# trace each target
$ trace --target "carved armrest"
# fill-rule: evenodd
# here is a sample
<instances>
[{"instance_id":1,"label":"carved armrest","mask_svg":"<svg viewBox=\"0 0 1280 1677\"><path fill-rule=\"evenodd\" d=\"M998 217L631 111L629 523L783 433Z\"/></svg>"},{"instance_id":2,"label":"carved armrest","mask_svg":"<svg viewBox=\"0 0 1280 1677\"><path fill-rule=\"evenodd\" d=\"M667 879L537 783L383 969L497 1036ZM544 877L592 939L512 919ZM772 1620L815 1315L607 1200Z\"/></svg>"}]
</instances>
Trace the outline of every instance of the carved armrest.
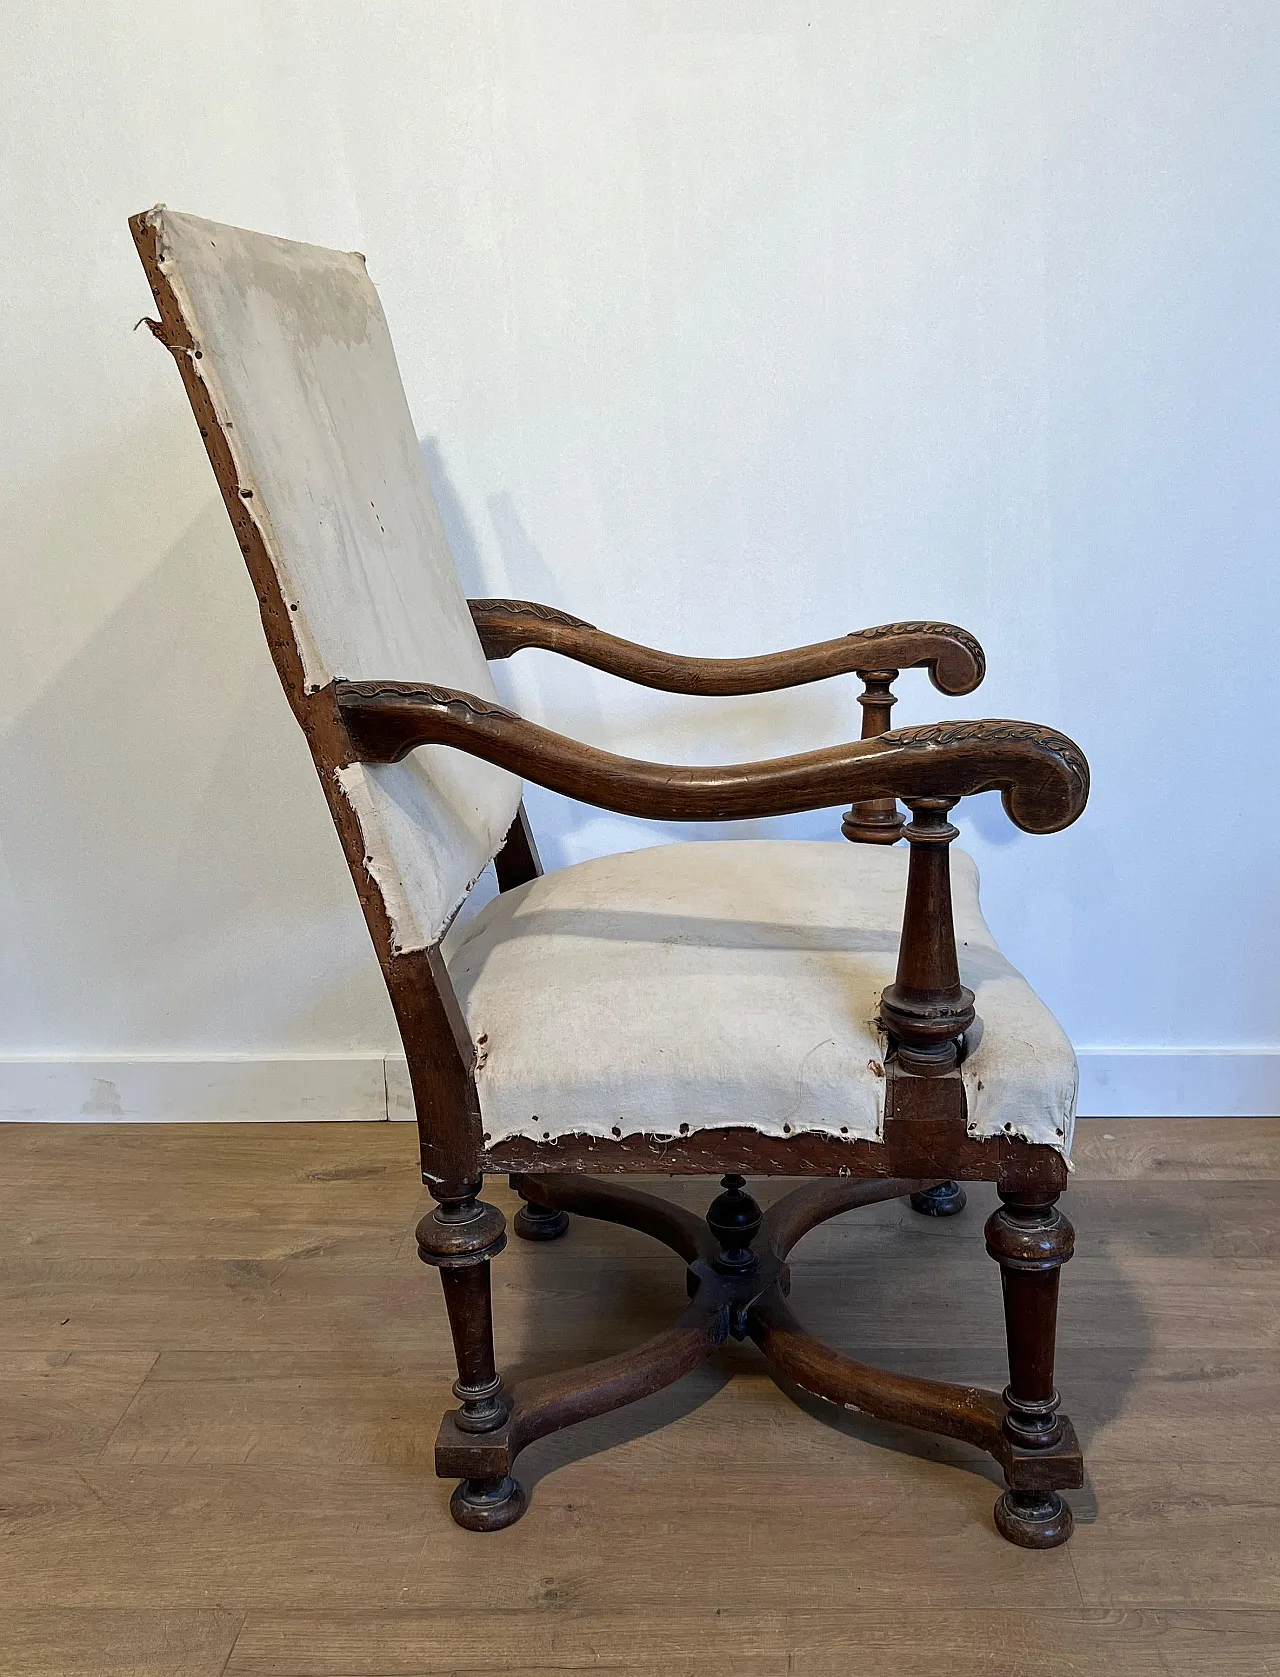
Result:
<instances>
[{"instance_id":1,"label":"carved armrest","mask_svg":"<svg viewBox=\"0 0 1280 1677\"><path fill-rule=\"evenodd\" d=\"M985 656L976 638L954 625L929 622L902 622L864 630L789 651L748 658L696 658L662 652L610 635L567 613L534 602L496 599L468 601L486 657L501 660L526 647L548 650L644 686L663 691L695 695L746 695L783 689L846 673L925 667L936 689L953 696L969 694L980 684L985 673Z\"/></svg>"},{"instance_id":2,"label":"carved armrest","mask_svg":"<svg viewBox=\"0 0 1280 1677\"><path fill-rule=\"evenodd\" d=\"M712 767L664 765L623 757L568 739L473 695L417 683L336 681L333 691L350 740L352 760L390 764L422 744L443 744L482 758L552 790L611 811L649 819L691 821L744 819L830 807L850 798L901 797L906 801L947 800L999 788L1009 817L1024 831L1049 834L1071 824L1083 810L1088 794L1088 768L1080 749L1061 733L1029 723L1000 720L947 723L888 732L873 738L774 760Z\"/></svg>"}]
</instances>

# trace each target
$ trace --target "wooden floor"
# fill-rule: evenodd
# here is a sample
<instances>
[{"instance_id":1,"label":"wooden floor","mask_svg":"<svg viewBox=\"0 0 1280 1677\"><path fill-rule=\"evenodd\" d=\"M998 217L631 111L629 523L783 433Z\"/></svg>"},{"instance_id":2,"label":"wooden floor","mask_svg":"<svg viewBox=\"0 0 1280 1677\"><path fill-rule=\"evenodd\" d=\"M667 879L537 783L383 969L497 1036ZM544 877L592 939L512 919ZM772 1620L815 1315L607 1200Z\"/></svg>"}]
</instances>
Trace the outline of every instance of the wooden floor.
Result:
<instances>
[{"instance_id":1,"label":"wooden floor","mask_svg":"<svg viewBox=\"0 0 1280 1677\"><path fill-rule=\"evenodd\" d=\"M437 1279L415 1259L411 1230L423 1207L410 1126L0 1127L0 1664L4 1677L407 1677L420 1673L628 1672L865 1677L1280 1674L1280 1120L1085 1123L1067 1205L1079 1232L1078 1255L1064 1273L1060 1383L1090 1467L1071 1545L1042 1555L1010 1548L993 1531L994 1470L969 1450L789 1399L743 1346L645 1404L546 1441L521 1458L532 1507L511 1531L479 1538L452 1525L430 1451L452 1372ZM936 1223L893 1203L846 1216L809 1237L795 1254L793 1303L806 1322L843 1348L903 1369L1003 1384L998 1275L980 1240L992 1191L977 1188L963 1217ZM683 1301L680 1263L633 1232L576 1221L567 1239L542 1248L515 1241L494 1267L501 1362L511 1373L552 1367L617 1350L668 1323ZM686 1181L671 1189L702 1207L710 1186Z\"/></svg>"}]
</instances>

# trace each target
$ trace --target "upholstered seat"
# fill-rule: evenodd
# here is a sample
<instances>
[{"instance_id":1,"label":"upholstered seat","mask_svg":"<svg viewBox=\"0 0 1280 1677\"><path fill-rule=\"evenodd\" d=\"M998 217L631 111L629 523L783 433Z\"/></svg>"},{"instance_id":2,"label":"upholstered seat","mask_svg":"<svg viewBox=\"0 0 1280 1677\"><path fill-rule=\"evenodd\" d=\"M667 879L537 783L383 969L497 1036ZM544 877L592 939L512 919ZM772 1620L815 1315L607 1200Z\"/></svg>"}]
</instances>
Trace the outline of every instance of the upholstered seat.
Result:
<instances>
[{"instance_id":1,"label":"upholstered seat","mask_svg":"<svg viewBox=\"0 0 1280 1677\"><path fill-rule=\"evenodd\" d=\"M885 1040L876 1023L881 993L895 976L908 862L905 850L822 842L674 843L594 860L543 876L498 897L445 944L450 973L478 1052L477 1083L486 1140L648 1133L676 1134L743 1124L776 1137L814 1131L878 1140L883 1120ZM972 1136L1011 1133L1067 1151L1074 1112L1076 1069L1072 1048L1051 1013L999 951L980 912L977 869L967 855L952 851L952 877L961 978L975 993L980 1027L962 1067Z\"/></svg>"}]
</instances>

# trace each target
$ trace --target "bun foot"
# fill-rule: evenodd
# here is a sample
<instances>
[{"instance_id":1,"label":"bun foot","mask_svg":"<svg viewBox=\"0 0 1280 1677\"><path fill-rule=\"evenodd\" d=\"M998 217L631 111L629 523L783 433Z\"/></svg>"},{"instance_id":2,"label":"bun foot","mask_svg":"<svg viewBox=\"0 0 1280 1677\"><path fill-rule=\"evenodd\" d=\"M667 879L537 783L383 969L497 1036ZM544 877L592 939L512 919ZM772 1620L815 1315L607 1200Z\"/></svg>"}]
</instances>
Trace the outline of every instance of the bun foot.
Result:
<instances>
[{"instance_id":1,"label":"bun foot","mask_svg":"<svg viewBox=\"0 0 1280 1677\"><path fill-rule=\"evenodd\" d=\"M1057 1491L1039 1492L1022 1492L1006 1491L996 1503L994 1512L995 1526L1005 1539L1018 1546L1033 1549L1048 1549L1065 1543L1071 1535L1074 1522L1070 1507Z\"/></svg>"},{"instance_id":2,"label":"bun foot","mask_svg":"<svg viewBox=\"0 0 1280 1677\"><path fill-rule=\"evenodd\" d=\"M533 1241L548 1241L560 1238L569 1230L569 1218L566 1212L527 1202L516 1213L513 1222L515 1233L523 1239Z\"/></svg>"},{"instance_id":3,"label":"bun foot","mask_svg":"<svg viewBox=\"0 0 1280 1677\"><path fill-rule=\"evenodd\" d=\"M946 1181L932 1188L911 1194L909 1198L912 1209L920 1213L935 1217L948 1217L963 1211L966 1205L966 1195L962 1186L956 1181Z\"/></svg>"},{"instance_id":4,"label":"bun foot","mask_svg":"<svg viewBox=\"0 0 1280 1677\"><path fill-rule=\"evenodd\" d=\"M520 1482L509 1476L499 1480L464 1479L455 1489L450 1500L450 1512L456 1523L465 1529L480 1532L501 1530L521 1519L527 1508L527 1496Z\"/></svg>"}]
</instances>

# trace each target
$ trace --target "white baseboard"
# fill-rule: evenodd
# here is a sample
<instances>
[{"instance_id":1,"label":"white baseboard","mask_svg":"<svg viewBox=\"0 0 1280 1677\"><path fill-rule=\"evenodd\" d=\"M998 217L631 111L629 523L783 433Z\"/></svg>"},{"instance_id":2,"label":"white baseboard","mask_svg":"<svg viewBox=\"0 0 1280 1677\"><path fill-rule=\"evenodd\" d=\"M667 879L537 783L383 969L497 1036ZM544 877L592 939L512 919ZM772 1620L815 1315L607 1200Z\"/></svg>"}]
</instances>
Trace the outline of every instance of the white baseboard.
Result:
<instances>
[{"instance_id":1,"label":"white baseboard","mask_svg":"<svg viewBox=\"0 0 1280 1677\"><path fill-rule=\"evenodd\" d=\"M388 1116L386 1060L381 1055L275 1056L218 1055L206 1057L0 1058L0 1121L49 1122L385 1121Z\"/></svg>"},{"instance_id":2,"label":"white baseboard","mask_svg":"<svg viewBox=\"0 0 1280 1677\"><path fill-rule=\"evenodd\" d=\"M0 1058L0 1121L71 1122L383 1121L413 1119L413 1110L404 1058L354 1053L329 1056L18 1057ZM1087 1117L1280 1116L1280 1048L1234 1049L1131 1049L1087 1048L1078 1050L1081 1075L1080 1114Z\"/></svg>"},{"instance_id":3,"label":"white baseboard","mask_svg":"<svg viewBox=\"0 0 1280 1677\"><path fill-rule=\"evenodd\" d=\"M1203 1048L1173 1049L1151 1048L1077 1048L1080 1071L1079 1113L1085 1117L1247 1117L1280 1115L1280 1048Z\"/></svg>"}]
</instances>

